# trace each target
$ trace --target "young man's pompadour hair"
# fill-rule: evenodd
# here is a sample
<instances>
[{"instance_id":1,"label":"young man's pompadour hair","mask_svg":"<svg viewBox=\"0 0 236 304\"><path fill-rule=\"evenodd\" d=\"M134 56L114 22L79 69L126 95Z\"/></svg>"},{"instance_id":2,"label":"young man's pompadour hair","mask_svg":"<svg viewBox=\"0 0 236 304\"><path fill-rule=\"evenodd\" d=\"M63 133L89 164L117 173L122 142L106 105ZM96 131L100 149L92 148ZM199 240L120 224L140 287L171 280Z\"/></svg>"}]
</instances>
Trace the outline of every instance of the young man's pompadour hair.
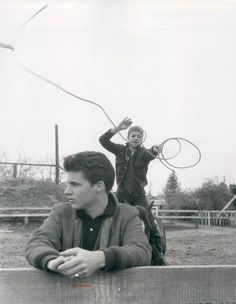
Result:
<instances>
[{"instance_id":1,"label":"young man's pompadour hair","mask_svg":"<svg viewBox=\"0 0 236 304\"><path fill-rule=\"evenodd\" d=\"M110 192L114 183L115 173L114 169L111 163L108 158L104 154L100 152L90 151L86 151L84 152L80 152L66 157L63 164L65 171L70 172L76 172L81 171L84 175L84 176L91 184L95 184L99 181L103 181L105 185L106 191L107 193Z\"/></svg>"}]
</instances>

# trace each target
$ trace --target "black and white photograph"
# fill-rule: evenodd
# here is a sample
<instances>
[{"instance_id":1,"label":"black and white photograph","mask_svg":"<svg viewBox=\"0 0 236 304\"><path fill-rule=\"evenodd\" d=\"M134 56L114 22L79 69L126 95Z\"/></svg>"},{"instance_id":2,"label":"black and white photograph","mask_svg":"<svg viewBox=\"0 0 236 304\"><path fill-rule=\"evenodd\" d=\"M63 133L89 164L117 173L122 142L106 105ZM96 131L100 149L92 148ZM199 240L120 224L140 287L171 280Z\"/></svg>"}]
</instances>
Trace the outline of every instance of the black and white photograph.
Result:
<instances>
[{"instance_id":1,"label":"black and white photograph","mask_svg":"<svg viewBox=\"0 0 236 304\"><path fill-rule=\"evenodd\" d=\"M236 173L233 163L236 159L235 123L236 103L236 0L47 0L0 0L0 9L0 256L0 304L62 303L131 304L236 304Z\"/></svg>"}]
</instances>

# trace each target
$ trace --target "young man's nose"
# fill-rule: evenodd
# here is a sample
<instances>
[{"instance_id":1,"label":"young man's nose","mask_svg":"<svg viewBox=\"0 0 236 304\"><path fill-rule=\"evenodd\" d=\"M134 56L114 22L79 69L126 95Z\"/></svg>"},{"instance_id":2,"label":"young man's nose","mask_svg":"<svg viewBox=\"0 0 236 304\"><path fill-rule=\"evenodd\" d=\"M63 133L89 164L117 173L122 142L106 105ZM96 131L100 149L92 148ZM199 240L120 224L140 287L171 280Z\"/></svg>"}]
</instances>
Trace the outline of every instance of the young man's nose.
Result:
<instances>
[{"instance_id":1,"label":"young man's nose","mask_svg":"<svg viewBox=\"0 0 236 304\"><path fill-rule=\"evenodd\" d=\"M64 194L68 195L72 194L72 193L71 189L69 185L68 184L65 190L64 189Z\"/></svg>"}]
</instances>

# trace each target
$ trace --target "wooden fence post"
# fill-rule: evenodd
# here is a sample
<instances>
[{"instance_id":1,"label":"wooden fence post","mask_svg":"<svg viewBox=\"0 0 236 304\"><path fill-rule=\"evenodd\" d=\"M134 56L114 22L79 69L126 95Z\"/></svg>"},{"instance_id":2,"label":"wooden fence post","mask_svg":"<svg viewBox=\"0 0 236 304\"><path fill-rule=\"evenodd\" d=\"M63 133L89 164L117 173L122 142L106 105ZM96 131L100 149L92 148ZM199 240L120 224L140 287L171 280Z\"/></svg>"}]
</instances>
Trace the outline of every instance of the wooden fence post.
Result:
<instances>
[{"instance_id":1,"label":"wooden fence post","mask_svg":"<svg viewBox=\"0 0 236 304\"><path fill-rule=\"evenodd\" d=\"M210 211L207 212L208 220L208 226L211 226L211 223L210 220L211 222Z\"/></svg>"},{"instance_id":2,"label":"wooden fence post","mask_svg":"<svg viewBox=\"0 0 236 304\"><path fill-rule=\"evenodd\" d=\"M219 213L219 226L223 225L222 224L221 219L221 213Z\"/></svg>"},{"instance_id":3,"label":"wooden fence post","mask_svg":"<svg viewBox=\"0 0 236 304\"><path fill-rule=\"evenodd\" d=\"M14 164L13 167L13 178L17 178L17 164Z\"/></svg>"},{"instance_id":4,"label":"wooden fence post","mask_svg":"<svg viewBox=\"0 0 236 304\"><path fill-rule=\"evenodd\" d=\"M59 184L59 152L58 135L58 125L55 125L55 183L58 184Z\"/></svg>"}]
</instances>

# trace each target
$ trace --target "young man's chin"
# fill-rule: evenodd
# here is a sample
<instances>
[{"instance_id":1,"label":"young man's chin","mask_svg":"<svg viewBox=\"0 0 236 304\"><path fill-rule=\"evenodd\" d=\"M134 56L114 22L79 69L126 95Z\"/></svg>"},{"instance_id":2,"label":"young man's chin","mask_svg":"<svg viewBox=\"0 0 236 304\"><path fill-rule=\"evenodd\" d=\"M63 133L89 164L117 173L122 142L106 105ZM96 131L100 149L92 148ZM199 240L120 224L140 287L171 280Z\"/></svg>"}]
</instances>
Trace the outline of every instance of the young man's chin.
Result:
<instances>
[{"instance_id":1,"label":"young man's chin","mask_svg":"<svg viewBox=\"0 0 236 304\"><path fill-rule=\"evenodd\" d=\"M133 144L129 144L134 148L136 148L140 146L140 143L136 143L138 144L135 143Z\"/></svg>"},{"instance_id":2,"label":"young man's chin","mask_svg":"<svg viewBox=\"0 0 236 304\"><path fill-rule=\"evenodd\" d=\"M72 206L74 208L78 208L78 203L77 202L73 200L69 200L69 202Z\"/></svg>"}]
</instances>

